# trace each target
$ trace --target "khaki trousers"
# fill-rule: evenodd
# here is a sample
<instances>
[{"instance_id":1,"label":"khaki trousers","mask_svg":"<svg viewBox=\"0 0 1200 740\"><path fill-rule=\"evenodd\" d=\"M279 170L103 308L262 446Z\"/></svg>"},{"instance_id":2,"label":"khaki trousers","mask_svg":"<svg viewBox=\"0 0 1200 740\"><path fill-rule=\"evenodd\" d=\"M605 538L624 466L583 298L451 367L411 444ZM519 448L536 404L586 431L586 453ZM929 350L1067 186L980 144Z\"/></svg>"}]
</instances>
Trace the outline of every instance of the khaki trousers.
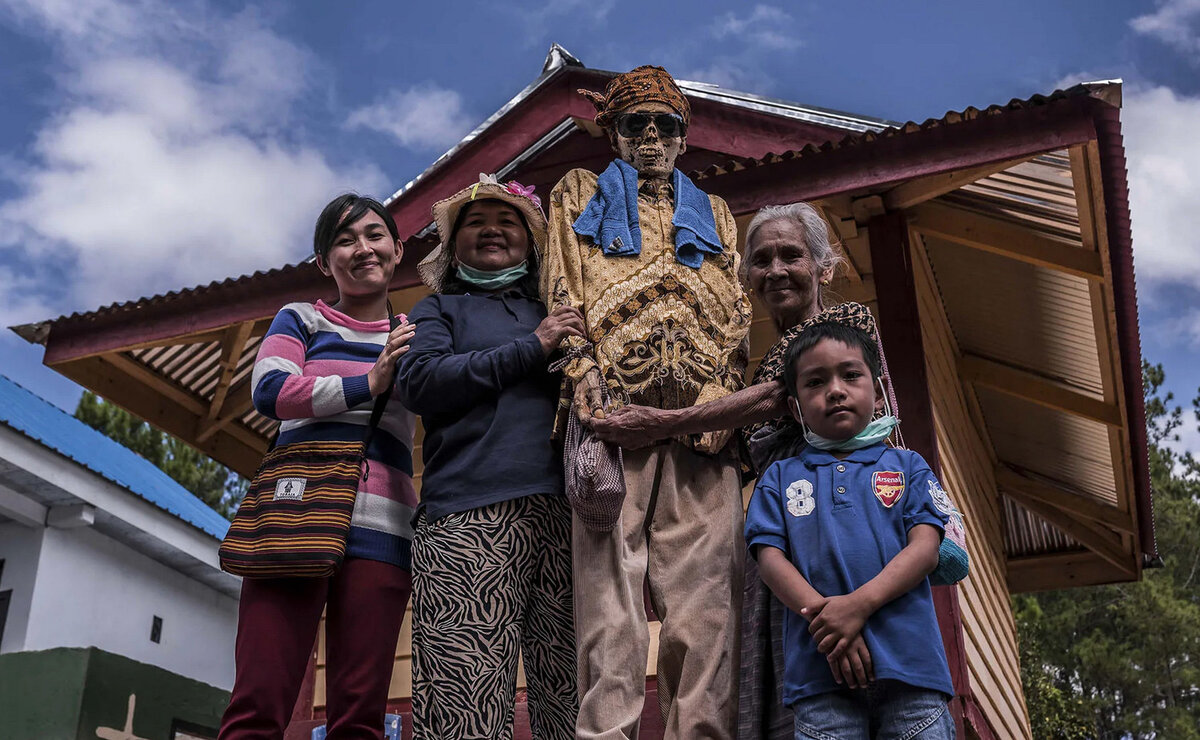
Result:
<instances>
[{"instance_id":1,"label":"khaki trousers","mask_svg":"<svg viewBox=\"0 0 1200 740\"><path fill-rule=\"evenodd\" d=\"M607 534L585 529L576 518L573 529L573 566L575 589L575 619L579 660L580 710L576 736L581 740L636 739L644 700L649 632L644 609L643 582L648 581L652 604L661 621L656 682L667 738L690 740L735 738L740 624L744 565L743 515L738 467L728 456L714 458L699 455L676 441L645 449L624 451L624 471L627 494L617 527Z\"/></svg>"}]
</instances>

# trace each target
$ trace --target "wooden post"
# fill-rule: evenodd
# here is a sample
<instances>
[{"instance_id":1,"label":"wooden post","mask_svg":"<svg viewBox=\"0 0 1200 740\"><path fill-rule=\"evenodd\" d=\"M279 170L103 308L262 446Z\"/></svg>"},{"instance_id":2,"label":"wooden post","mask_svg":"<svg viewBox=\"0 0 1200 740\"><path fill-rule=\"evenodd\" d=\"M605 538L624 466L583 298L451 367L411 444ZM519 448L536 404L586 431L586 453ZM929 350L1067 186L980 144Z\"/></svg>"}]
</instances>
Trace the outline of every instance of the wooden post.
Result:
<instances>
[{"instance_id":1,"label":"wooden post","mask_svg":"<svg viewBox=\"0 0 1200 740\"><path fill-rule=\"evenodd\" d=\"M937 476L941 474L932 407L929 395L908 223L904 212L888 212L871 218L868 223L868 235L873 273L875 277L879 328L888 362L892 385L903 421L903 432L907 446L922 456ZM933 588L934 603L956 695L951 704L959 737L966 737L964 723L967 703L971 698L962 623L956 586Z\"/></svg>"}]
</instances>

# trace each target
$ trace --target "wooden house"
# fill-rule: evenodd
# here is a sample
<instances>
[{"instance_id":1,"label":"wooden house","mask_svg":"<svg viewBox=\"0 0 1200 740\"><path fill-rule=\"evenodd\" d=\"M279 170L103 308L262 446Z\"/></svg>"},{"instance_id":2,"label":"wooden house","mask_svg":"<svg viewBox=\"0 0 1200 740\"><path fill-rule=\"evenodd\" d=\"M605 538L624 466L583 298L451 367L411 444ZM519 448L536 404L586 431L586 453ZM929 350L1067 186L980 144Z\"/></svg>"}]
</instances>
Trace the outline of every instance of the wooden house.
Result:
<instances>
[{"instance_id":1,"label":"wooden house","mask_svg":"<svg viewBox=\"0 0 1200 740\"><path fill-rule=\"evenodd\" d=\"M1029 738L1030 728L1019 679L1017 637L1009 605L1010 593L1136 580L1154 549L1125 160L1120 127L1121 83L1109 80L982 109L969 108L920 123L899 124L726 90L700 82L681 83L694 109L687 150L679 164L704 190L723 196L743 226L763 205L817 201L844 243L848 265L833 287L840 296L869 304L877 314L903 415L907 444L932 462L966 516L973 573L959 586L937 589L939 616L957 693L952 705L964 738ZM274 428L250 406L250 371L261 336L276 310L287 301L330 298L332 286L308 262L15 328L26 339L46 345L44 363L243 473L253 472ZM425 295L413 267L435 243L429 207L487 172L535 186L544 195L569 168L603 169L613 156L578 88L602 89L612 73L588 68L556 45L535 81L387 201L408 249L391 287L398 311ZM298 718L309 721L323 712L321 649ZM394 707L403 711L410 689L405 629L391 689ZM752 331L753 356L758 358L776 338L761 309ZM659 723L651 699L643 737Z\"/></svg>"}]
</instances>

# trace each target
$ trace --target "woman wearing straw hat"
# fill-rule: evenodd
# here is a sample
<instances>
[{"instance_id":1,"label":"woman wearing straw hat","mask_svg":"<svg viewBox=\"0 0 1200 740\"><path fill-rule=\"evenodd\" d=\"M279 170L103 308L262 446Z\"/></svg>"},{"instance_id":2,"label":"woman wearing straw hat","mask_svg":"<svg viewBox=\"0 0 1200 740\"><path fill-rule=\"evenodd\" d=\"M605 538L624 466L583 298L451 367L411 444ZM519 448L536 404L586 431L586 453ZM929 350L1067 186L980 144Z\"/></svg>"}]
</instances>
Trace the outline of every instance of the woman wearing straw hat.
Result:
<instances>
[{"instance_id":1,"label":"woman wearing straw hat","mask_svg":"<svg viewBox=\"0 0 1200 740\"><path fill-rule=\"evenodd\" d=\"M480 182L433 206L441 244L417 267L421 278L435 293L418 303L409 316L417 330L399 370L398 396L424 423L422 500L417 513L413 552L413 715L415 738L510 737L519 653L523 655L534 738L572 738L578 708L571 575L571 511L563 493L561 458L551 441L560 378L547 370L548 358L564 337L584 335L583 317L573 308L562 308L547 316L537 291L539 258L546 241L546 222L533 189L481 175Z\"/></svg>"}]
</instances>

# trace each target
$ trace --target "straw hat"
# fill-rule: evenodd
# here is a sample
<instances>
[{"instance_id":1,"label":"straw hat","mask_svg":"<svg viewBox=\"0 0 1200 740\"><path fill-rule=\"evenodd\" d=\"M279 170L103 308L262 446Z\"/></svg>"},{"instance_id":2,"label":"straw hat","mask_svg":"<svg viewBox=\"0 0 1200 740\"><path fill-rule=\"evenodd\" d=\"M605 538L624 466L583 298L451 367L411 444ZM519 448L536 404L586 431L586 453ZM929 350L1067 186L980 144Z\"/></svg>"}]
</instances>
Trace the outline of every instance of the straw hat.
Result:
<instances>
[{"instance_id":1,"label":"straw hat","mask_svg":"<svg viewBox=\"0 0 1200 740\"><path fill-rule=\"evenodd\" d=\"M547 242L547 221L541 210L541 201L534 193L533 186L524 186L514 181L501 184L494 176L481 173L479 182L467 187L450 197L435 203L432 210L440 240L439 244L417 266L418 275L426 285L436 292L440 292L451 265L454 251L451 242L453 229L462 209L471 202L479 200L499 200L515 208L522 216L533 238L533 248L536 258L540 261Z\"/></svg>"}]
</instances>

